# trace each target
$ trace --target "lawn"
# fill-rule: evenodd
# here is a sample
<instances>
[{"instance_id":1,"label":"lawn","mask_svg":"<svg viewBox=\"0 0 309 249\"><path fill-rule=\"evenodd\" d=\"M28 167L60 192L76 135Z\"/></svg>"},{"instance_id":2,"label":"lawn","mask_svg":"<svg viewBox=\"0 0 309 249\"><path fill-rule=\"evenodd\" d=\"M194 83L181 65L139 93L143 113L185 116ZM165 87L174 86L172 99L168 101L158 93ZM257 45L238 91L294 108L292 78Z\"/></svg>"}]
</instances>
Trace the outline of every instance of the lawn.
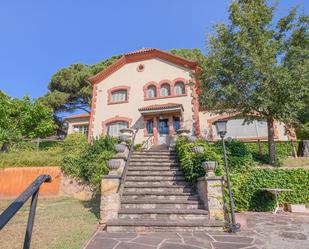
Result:
<instances>
[{"instance_id":1,"label":"lawn","mask_svg":"<svg viewBox=\"0 0 309 249\"><path fill-rule=\"evenodd\" d=\"M39 166L59 166L61 165L62 155L62 148L58 147L54 147L56 148L52 148L45 150L37 151L33 150L15 151L14 151L7 153L1 153L0 156L1 156L0 161L0 168L11 167L25 167L30 166L28 167Z\"/></svg>"},{"instance_id":2,"label":"lawn","mask_svg":"<svg viewBox=\"0 0 309 249\"><path fill-rule=\"evenodd\" d=\"M32 238L31 247L33 249L80 249L96 230L98 223L98 201L81 201L69 198L51 198L49 199L39 199ZM27 219L29 211L29 201L25 205L6 226L0 233L0 249L18 249L22 248ZM0 213L12 202L7 200L0 200Z\"/></svg>"}]
</instances>

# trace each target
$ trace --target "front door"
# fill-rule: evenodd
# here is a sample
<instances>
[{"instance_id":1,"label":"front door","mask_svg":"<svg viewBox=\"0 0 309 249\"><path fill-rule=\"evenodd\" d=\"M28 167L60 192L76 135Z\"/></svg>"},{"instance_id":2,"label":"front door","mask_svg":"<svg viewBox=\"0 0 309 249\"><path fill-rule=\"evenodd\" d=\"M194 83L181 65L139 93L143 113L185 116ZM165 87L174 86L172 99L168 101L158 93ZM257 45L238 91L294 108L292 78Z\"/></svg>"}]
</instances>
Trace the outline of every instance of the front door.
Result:
<instances>
[{"instance_id":1,"label":"front door","mask_svg":"<svg viewBox=\"0 0 309 249\"><path fill-rule=\"evenodd\" d=\"M164 144L169 145L169 120L167 119L160 119L158 123L158 132L159 130L158 139L158 143L159 145Z\"/></svg>"}]
</instances>

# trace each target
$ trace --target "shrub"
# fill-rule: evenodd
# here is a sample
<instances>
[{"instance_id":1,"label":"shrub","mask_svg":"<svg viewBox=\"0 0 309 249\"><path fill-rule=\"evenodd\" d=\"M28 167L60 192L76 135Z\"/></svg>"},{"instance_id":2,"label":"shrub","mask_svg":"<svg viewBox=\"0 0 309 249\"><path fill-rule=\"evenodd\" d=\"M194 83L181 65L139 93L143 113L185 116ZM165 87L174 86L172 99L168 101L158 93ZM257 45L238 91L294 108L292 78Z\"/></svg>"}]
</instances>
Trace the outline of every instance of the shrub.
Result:
<instances>
[{"instance_id":1,"label":"shrub","mask_svg":"<svg viewBox=\"0 0 309 249\"><path fill-rule=\"evenodd\" d=\"M273 195L265 191L260 190L263 188L282 188L291 189L291 192L285 192L279 195L279 203L287 202L293 204L309 204L309 171L304 169L264 169L256 168L245 173L243 172L235 172L231 173L231 184L236 210L267 211L273 210L275 206L275 199Z\"/></svg>"},{"instance_id":2,"label":"shrub","mask_svg":"<svg viewBox=\"0 0 309 249\"><path fill-rule=\"evenodd\" d=\"M235 140L230 140L232 141L227 141L225 142L227 155L228 159L229 167L231 171L244 171L248 170L256 165L256 163L249 149L245 143ZM223 142L219 141L214 144L214 146L218 151L222 156L223 154L223 150L222 143Z\"/></svg>"},{"instance_id":3,"label":"shrub","mask_svg":"<svg viewBox=\"0 0 309 249\"><path fill-rule=\"evenodd\" d=\"M63 170L67 173L92 185L95 187L99 186L102 176L108 173L108 169L106 163L115 153L114 149L114 145L117 141L117 139L108 136L97 138L99 139L94 140L92 144L88 144L87 139L83 134L74 133L68 136L65 140L63 146L63 151L64 155L62 165Z\"/></svg>"},{"instance_id":4,"label":"shrub","mask_svg":"<svg viewBox=\"0 0 309 249\"><path fill-rule=\"evenodd\" d=\"M205 175L205 172L202 166L202 162L207 161L218 161L218 167L216 171L216 175L222 175L222 161L221 157L217 152L215 148L209 144L203 141L199 140L193 143L188 143L185 138L178 138L176 142L175 148L179 158L181 167L185 175L186 179L193 182L197 180L197 178ZM192 152L192 148L195 146L200 146L204 148L204 152L199 154Z\"/></svg>"},{"instance_id":5,"label":"shrub","mask_svg":"<svg viewBox=\"0 0 309 249\"><path fill-rule=\"evenodd\" d=\"M261 142L260 143L260 149L258 142L254 142L246 143L246 146L253 156L254 160L255 160L260 163L269 163L268 148L268 143L264 141L263 141ZM277 141L276 143L275 141L276 151L276 160L278 165L280 165L285 158L293 155L293 146L297 149L298 145L298 141Z\"/></svg>"}]
</instances>

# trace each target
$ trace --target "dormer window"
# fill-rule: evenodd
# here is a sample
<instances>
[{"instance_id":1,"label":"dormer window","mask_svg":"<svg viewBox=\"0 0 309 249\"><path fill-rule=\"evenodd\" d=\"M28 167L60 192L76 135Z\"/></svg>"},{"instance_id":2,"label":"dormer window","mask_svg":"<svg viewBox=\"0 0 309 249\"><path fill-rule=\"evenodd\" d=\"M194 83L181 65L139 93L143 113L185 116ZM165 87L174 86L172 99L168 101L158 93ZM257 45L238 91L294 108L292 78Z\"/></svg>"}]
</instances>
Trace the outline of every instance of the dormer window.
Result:
<instances>
[{"instance_id":1,"label":"dormer window","mask_svg":"<svg viewBox=\"0 0 309 249\"><path fill-rule=\"evenodd\" d=\"M165 83L161 85L160 91L160 95L164 97L166 96L170 96L171 95L170 86L168 83Z\"/></svg>"}]
</instances>

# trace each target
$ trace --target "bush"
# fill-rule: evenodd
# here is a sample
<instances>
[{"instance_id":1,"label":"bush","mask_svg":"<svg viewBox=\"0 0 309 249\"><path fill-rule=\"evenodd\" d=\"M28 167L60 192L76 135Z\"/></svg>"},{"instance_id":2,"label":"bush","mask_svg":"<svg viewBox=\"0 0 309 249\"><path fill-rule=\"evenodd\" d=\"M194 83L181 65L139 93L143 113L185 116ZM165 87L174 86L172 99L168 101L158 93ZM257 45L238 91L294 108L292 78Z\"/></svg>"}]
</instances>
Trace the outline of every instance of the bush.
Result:
<instances>
[{"instance_id":1,"label":"bush","mask_svg":"<svg viewBox=\"0 0 309 249\"><path fill-rule=\"evenodd\" d=\"M235 172L231 173L231 185L236 209L240 211L242 210L259 211L269 211L274 209L275 205L275 199L273 195L265 191L262 191L261 188L280 188L291 189L291 192L285 192L279 195L279 203L283 203L287 202L293 204L309 204L309 171L304 169L258 169L253 169L245 173L243 172Z\"/></svg>"},{"instance_id":2,"label":"bush","mask_svg":"<svg viewBox=\"0 0 309 249\"><path fill-rule=\"evenodd\" d=\"M65 140L63 146L63 158L62 167L65 172L94 186L94 187L98 187L100 183L102 176L108 173L108 169L106 165L107 161L115 154L114 145L117 141L117 139L108 136L97 138L99 139L94 140L92 144L88 144L87 139L83 134L75 133L68 136Z\"/></svg>"},{"instance_id":3,"label":"bush","mask_svg":"<svg viewBox=\"0 0 309 249\"><path fill-rule=\"evenodd\" d=\"M218 161L218 167L216 171L216 175L222 175L222 164L223 162L220 155L219 155L214 147L207 143L199 140L193 143L188 143L186 138L179 138L176 142L175 148L179 158L181 167L185 175L186 179L192 182L196 181L198 177L204 176L205 172L202 166L202 162L207 161ZM205 149L203 153L199 154L192 152L192 148L195 146L201 146Z\"/></svg>"},{"instance_id":4,"label":"bush","mask_svg":"<svg viewBox=\"0 0 309 249\"><path fill-rule=\"evenodd\" d=\"M260 142L260 145L261 151L260 151L258 142L254 142L246 143L246 145L248 149L251 153L254 159L255 160L260 163L264 163L268 164L269 162L268 149L268 142L262 141L264 142ZM293 146L297 149L298 145L298 141L277 141L276 143L275 141L276 151L276 160L278 165L280 165L285 158L293 155Z\"/></svg>"},{"instance_id":5,"label":"bush","mask_svg":"<svg viewBox=\"0 0 309 249\"><path fill-rule=\"evenodd\" d=\"M227 155L228 159L229 167L231 171L244 171L248 170L256 165L256 163L248 147L245 143L235 140L231 140L230 142L227 141L225 142ZM214 144L214 146L218 151L222 156L223 154L223 150L222 143L223 142L219 141Z\"/></svg>"}]
</instances>

